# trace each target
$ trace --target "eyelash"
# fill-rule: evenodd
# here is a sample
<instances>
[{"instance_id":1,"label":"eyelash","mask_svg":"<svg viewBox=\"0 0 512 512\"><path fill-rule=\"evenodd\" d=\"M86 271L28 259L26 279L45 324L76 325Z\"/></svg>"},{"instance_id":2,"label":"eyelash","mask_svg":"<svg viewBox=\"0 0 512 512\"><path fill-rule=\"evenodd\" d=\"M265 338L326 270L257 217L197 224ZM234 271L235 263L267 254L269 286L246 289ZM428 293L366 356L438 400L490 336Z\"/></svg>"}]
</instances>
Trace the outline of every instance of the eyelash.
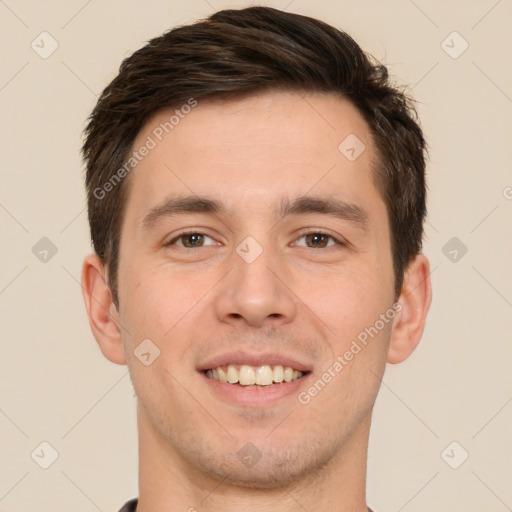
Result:
<instances>
[{"instance_id":1,"label":"eyelash","mask_svg":"<svg viewBox=\"0 0 512 512\"><path fill-rule=\"evenodd\" d=\"M317 248L311 247L306 247L304 248L315 250L322 249L326 249L335 245L341 246L343 247L347 246L347 243L343 242L332 235L328 233L321 230L317 230L313 231L309 231L301 234L296 240L300 240L300 239L309 235L322 235L327 237L333 240L335 244L330 246ZM196 235L202 235L212 239L213 241L213 238L206 234L199 231L188 231L181 233L165 244L165 246L170 246L175 245L175 242L186 236L195 234ZM186 249L199 249L205 246L194 247L196 248L190 248L182 246L177 246Z\"/></svg>"}]
</instances>

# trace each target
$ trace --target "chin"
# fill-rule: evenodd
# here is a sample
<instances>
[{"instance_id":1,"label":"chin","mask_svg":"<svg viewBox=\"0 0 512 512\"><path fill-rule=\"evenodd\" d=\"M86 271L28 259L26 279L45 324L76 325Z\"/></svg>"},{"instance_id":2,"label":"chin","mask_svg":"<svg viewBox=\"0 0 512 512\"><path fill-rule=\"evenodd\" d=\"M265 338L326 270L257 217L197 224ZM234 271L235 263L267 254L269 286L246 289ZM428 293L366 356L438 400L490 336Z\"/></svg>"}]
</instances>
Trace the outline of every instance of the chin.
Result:
<instances>
[{"instance_id":1,"label":"chin","mask_svg":"<svg viewBox=\"0 0 512 512\"><path fill-rule=\"evenodd\" d=\"M182 454L196 469L210 478L223 484L248 489L259 490L257 489L275 490L292 487L303 479L319 472L335 455L330 447L310 437L284 447L282 443L269 443L270 440L233 442L226 448L213 448L204 439L199 442L196 438L192 444L187 443L181 446Z\"/></svg>"}]
</instances>

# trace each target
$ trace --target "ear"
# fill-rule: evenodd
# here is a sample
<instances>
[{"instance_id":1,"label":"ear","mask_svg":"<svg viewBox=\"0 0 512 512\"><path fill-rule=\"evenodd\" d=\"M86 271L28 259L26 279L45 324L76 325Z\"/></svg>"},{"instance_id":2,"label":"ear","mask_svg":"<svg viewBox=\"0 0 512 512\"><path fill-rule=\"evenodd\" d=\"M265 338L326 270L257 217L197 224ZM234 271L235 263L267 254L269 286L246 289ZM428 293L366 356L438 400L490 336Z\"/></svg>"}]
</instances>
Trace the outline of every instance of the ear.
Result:
<instances>
[{"instance_id":1,"label":"ear","mask_svg":"<svg viewBox=\"0 0 512 512\"><path fill-rule=\"evenodd\" d=\"M113 300L112 295L105 276L105 268L98 255L92 253L84 260L82 272L82 291L91 329L103 355L112 362L118 364L127 364L126 356L122 340L119 315Z\"/></svg>"},{"instance_id":2,"label":"ear","mask_svg":"<svg viewBox=\"0 0 512 512\"><path fill-rule=\"evenodd\" d=\"M388 351L387 362L395 364L403 361L412 353L417 346L422 336L428 311L431 303L432 297L430 274L430 265L428 259L422 254L418 254L409 265L404 275L404 280L401 294L398 300L402 308L396 315L391 334L390 343Z\"/></svg>"}]
</instances>

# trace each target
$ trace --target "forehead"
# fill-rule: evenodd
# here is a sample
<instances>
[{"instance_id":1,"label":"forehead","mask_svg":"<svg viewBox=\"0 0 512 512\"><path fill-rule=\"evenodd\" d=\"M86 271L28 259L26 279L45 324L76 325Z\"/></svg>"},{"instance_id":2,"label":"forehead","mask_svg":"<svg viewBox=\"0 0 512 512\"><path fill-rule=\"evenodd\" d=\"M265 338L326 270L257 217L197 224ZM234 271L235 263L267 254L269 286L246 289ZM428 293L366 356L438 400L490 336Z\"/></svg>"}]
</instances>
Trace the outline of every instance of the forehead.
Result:
<instances>
[{"instance_id":1,"label":"forehead","mask_svg":"<svg viewBox=\"0 0 512 512\"><path fill-rule=\"evenodd\" d=\"M236 200L253 199L252 208L266 209L273 190L298 195L313 189L315 193L336 193L353 201L368 195L369 189L374 189L372 167L375 157L370 133L367 124L354 106L347 100L331 94L308 94L285 92L267 92L237 100L221 101L198 101L196 106L162 110L151 118L137 136L133 146L134 151L145 145L152 147L139 162L130 176L130 201L139 209L147 209L173 192L180 194L212 195L213 190L228 206Z\"/></svg>"}]
</instances>

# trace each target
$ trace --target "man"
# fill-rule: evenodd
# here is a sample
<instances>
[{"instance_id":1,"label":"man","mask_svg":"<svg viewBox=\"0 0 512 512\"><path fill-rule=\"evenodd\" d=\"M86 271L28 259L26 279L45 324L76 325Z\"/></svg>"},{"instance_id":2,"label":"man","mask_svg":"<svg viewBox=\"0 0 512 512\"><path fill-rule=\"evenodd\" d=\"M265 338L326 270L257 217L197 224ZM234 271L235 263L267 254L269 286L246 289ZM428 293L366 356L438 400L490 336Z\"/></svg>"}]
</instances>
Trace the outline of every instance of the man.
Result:
<instances>
[{"instance_id":1,"label":"man","mask_svg":"<svg viewBox=\"0 0 512 512\"><path fill-rule=\"evenodd\" d=\"M317 20L264 7L220 11L202 22L177 28L153 40L122 63L119 74L104 91L89 120L84 147L90 225L95 252L84 261L82 283L91 328L104 356L114 363L128 365L136 394L139 438L139 497L126 503L122 511L154 512L185 511L366 511L365 485L367 448L372 411L386 363L399 363L409 356L421 338L431 297L428 261L421 251L425 202L425 142L409 99L388 83L387 69L366 55L348 35Z\"/></svg>"}]
</instances>

